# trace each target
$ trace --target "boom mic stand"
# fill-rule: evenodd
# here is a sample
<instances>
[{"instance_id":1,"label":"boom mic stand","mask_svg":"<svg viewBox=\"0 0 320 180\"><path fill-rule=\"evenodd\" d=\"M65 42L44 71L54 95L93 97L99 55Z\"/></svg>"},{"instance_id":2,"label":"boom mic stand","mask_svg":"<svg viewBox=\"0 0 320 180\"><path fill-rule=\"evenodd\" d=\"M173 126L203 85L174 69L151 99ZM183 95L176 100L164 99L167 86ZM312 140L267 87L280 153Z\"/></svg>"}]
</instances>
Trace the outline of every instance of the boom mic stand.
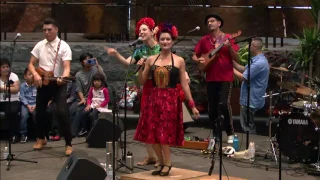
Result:
<instances>
[{"instance_id":1,"label":"boom mic stand","mask_svg":"<svg viewBox=\"0 0 320 180\"><path fill-rule=\"evenodd\" d=\"M220 103L219 102L218 114L218 118L216 120L218 126L217 127L219 135L219 137L215 139L218 139L219 143L219 175L219 180L222 180L222 124L224 121L224 117L221 112L221 106L224 104ZM212 151L212 157L211 166L209 170L208 175L211 176L212 172L213 171L215 162L214 151ZM217 141L217 140L215 140L214 149L215 149Z\"/></svg>"},{"instance_id":2,"label":"boom mic stand","mask_svg":"<svg viewBox=\"0 0 320 180\"><path fill-rule=\"evenodd\" d=\"M7 117L8 117L6 113L6 118L5 121L9 122L9 128L10 134L9 132L8 147L8 155L6 159L1 159L0 161L7 161L7 170L9 171L11 167L11 162L13 161L28 162L33 163L37 163L37 161L31 161L22 159L14 158L14 156L16 155L12 154L11 142L13 133L12 130L12 128L16 122L10 122L10 121ZM8 99L8 103L10 107L11 108L8 108L10 112L5 112L7 113L11 113L12 108L11 107L11 86L14 82L11 80L10 79L11 70L13 59L14 50L16 42L15 39L11 45L11 49L12 53L10 57L10 61L11 67L10 67L6 81L6 88L5 90L3 99L9 98Z\"/></svg>"}]
</instances>

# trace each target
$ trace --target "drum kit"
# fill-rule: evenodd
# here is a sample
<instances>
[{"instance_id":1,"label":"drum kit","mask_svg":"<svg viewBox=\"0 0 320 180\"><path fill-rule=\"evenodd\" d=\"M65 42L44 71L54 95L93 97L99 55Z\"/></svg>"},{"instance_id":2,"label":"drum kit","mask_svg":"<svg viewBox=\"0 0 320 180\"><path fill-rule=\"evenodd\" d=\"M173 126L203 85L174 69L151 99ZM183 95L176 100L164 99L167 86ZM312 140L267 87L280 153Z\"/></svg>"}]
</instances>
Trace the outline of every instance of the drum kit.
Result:
<instances>
[{"instance_id":1,"label":"drum kit","mask_svg":"<svg viewBox=\"0 0 320 180\"><path fill-rule=\"evenodd\" d=\"M270 67L271 73L276 72L280 77L280 81L277 81L277 84L280 89L276 94L271 91L263 97L270 99L269 100L269 110L268 108L269 120L266 126L269 126L269 135L270 147L265 157L270 153L277 162L276 150L280 147L281 152L289 161L310 164L320 173L320 164L319 160L320 150L319 146L320 142L319 134L320 128L320 90L318 86L319 82L310 78L307 79L310 86L308 87L298 83L287 80L285 82L282 77L291 77L291 74L297 73L283 67ZM271 138L271 125L272 121L276 116L279 118L279 122L275 136ZM273 96L277 96L276 97L274 101ZM275 106L272 105L274 102Z\"/></svg>"}]
</instances>

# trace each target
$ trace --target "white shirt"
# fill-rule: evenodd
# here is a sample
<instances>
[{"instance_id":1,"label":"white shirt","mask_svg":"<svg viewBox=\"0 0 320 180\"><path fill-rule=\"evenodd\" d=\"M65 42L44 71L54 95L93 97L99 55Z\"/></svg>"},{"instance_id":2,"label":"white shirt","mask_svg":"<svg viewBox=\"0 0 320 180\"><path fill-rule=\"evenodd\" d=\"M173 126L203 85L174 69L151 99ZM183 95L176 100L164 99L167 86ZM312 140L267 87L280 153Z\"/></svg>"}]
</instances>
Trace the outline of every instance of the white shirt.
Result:
<instances>
[{"instance_id":1,"label":"white shirt","mask_svg":"<svg viewBox=\"0 0 320 180\"><path fill-rule=\"evenodd\" d=\"M11 94L11 99L10 99L11 102L15 101L19 101L20 91L16 94ZM14 82L18 81L19 83L19 79L18 77L15 73L11 72L9 79L10 80L12 80ZM4 93L5 92L1 91L0 96L0 102L6 102L10 100L8 98L6 98L4 100ZM1 87L5 87L5 82L3 82L0 78L0 85Z\"/></svg>"},{"instance_id":2,"label":"white shirt","mask_svg":"<svg viewBox=\"0 0 320 180\"><path fill-rule=\"evenodd\" d=\"M31 54L35 56L39 61L39 66L45 70L48 71L53 71L54 64L56 55L56 53L60 39L57 37L56 39L51 42L49 42L45 39L37 43L36 45L31 52ZM61 40L61 42L55 67L54 72L54 76L57 77L61 77L63 73L63 61L70 60L71 62L72 58L72 52L70 47L65 41Z\"/></svg>"}]
</instances>

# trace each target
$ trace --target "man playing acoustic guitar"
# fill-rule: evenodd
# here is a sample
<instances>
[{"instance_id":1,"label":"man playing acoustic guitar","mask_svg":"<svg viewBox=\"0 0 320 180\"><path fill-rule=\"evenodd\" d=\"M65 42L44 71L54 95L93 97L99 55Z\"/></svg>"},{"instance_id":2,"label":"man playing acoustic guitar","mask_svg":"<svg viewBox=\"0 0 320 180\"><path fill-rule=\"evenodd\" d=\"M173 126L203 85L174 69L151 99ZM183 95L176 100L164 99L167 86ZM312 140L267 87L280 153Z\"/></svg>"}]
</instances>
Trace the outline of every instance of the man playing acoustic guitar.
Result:
<instances>
[{"instance_id":1,"label":"man playing acoustic guitar","mask_svg":"<svg viewBox=\"0 0 320 180\"><path fill-rule=\"evenodd\" d=\"M64 41L59 39L57 35L58 31L58 27L56 21L51 18L44 19L43 30L45 37L45 39L37 43L31 53L31 58L28 67L34 78L34 82L37 87L36 106L36 121L37 141L32 148L35 150L41 150L47 142L45 137L46 121L46 110L49 100L53 99L57 106L57 110L56 114L58 118L61 132L65 139L66 145L66 149L65 153L67 156L71 154L73 149L71 143L72 139L71 132L70 123L68 119L67 93L67 86L64 80L70 76L70 65L72 57L72 53L68 44ZM39 67L35 68L35 63L39 63Z\"/></svg>"},{"instance_id":2,"label":"man playing acoustic guitar","mask_svg":"<svg viewBox=\"0 0 320 180\"><path fill-rule=\"evenodd\" d=\"M223 125L225 129L228 136L228 143L233 143L233 129L232 110L230 104L230 100L232 87L233 77L233 64L232 60L239 61L238 54L235 52L239 50L239 48L235 43L234 45L234 40L228 40L240 34L232 36L232 35L223 33L220 29L223 25L223 20L220 16L213 14L206 16L205 23L207 25L209 32L208 34L202 37L195 47L195 53L192 58L195 61L199 63L199 69L205 70L206 74L207 92L209 107L209 117L211 122L213 122L213 135L217 136L218 134L217 123L221 123L217 120L219 108L221 113L224 117ZM208 57L203 56L212 50L220 48L213 58L212 63L207 64Z\"/></svg>"}]
</instances>

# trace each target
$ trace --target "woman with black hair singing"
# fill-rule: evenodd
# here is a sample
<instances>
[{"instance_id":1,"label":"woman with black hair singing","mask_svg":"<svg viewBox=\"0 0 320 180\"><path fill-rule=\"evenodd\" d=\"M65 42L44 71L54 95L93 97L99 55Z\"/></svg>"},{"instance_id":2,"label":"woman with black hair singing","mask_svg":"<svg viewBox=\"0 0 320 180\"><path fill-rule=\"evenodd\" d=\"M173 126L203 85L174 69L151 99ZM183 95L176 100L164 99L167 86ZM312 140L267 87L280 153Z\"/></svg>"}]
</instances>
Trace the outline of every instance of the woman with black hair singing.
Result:
<instances>
[{"instance_id":1,"label":"woman with black hair singing","mask_svg":"<svg viewBox=\"0 0 320 180\"><path fill-rule=\"evenodd\" d=\"M182 102L180 96L179 97L180 92L176 85L180 82L182 89L188 102L189 107L192 111L196 119L199 117L199 113L192 98L190 90L187 82L185 70L185 63L183 58L172 53L171 50L173 42L178 36L178 32L175 26L168 24L160 24L158 27L157 37L161 50L159 55L150 56L144 64L142 61L138 62L139 65L145 65L144 70L140 69L139 78L142 84L146 83L150 75L152 80L153 86L147 101L149 101L141 112L143 115L140 120L135 135L133 139L147 143L152 144L160 163L152 173L154 175L167 176L172 167L170 155L170 146L182 146L184 142L184 134L182 114Z\"/></svg>"}]
</instances>

